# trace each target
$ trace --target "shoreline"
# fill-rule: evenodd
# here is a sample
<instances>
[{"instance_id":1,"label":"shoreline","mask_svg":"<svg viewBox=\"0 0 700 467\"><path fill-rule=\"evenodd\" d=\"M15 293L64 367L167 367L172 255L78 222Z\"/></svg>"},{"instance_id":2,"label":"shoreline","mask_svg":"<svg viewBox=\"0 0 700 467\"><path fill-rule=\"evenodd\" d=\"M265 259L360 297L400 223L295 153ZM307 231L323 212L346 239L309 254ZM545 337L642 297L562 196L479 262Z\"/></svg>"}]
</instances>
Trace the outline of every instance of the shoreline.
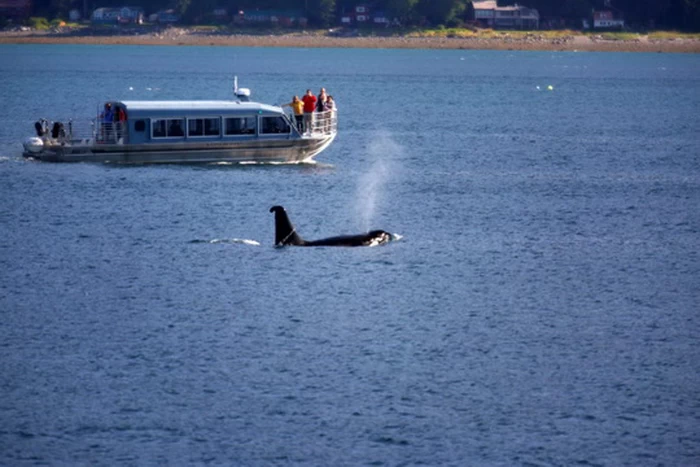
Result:
<instances>
[{"instance_id":1,"label":"shoreline","mask_svg":"<svg viewBox=\"0 0 700 467\"><path fill-rule=\"evenodd\" d=\"M72 44L95 45L140 45L207 46L270 47L310 48L359 48L489 50L554 51L685 53L700 53L700 40L683 38L663 39L653 39L643 36L633 40L605 39L601 36L575 35L556 38L548 38L535 34L509 36L507 32L503 37L426 37L404 36L364 36L342 37L313 33L299 33L256 35L252 34L226 34L173 27L161 30L143 32L138 30L110 31L98 33L72 30L62 31L0 31L0 44Z\"/></svg>"}]
</instances>

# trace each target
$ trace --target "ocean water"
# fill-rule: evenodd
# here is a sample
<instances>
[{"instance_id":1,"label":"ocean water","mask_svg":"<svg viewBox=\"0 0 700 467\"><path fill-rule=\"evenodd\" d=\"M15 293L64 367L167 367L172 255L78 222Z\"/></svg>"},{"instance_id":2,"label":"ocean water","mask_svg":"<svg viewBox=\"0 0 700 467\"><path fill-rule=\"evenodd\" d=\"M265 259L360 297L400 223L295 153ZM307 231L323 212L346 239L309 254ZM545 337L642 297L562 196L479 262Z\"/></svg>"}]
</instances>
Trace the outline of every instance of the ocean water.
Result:
<instances>
[{"instance_id":1,"label":"ocean water","mask_svg":"<svg viewBox=\"0 0 700 467\"><path fill-rule=\"evenodd\" d=\"M0 58L0 465L269 465L697 466L700 460L700 57L696 55L545 52L1 45ZM39 163L21 159L21 143L37 118L90 118L105 99L186 99L230 97L233 74L262 102L287 103L293 95L325 86L339 104L340 137L313 164L284 166L117 166ZM268 209L283 204L301 235L311 239L378 228L402 235L401 240L376 248L273 248L273 218Z\"/></svg>"}]
</instances>

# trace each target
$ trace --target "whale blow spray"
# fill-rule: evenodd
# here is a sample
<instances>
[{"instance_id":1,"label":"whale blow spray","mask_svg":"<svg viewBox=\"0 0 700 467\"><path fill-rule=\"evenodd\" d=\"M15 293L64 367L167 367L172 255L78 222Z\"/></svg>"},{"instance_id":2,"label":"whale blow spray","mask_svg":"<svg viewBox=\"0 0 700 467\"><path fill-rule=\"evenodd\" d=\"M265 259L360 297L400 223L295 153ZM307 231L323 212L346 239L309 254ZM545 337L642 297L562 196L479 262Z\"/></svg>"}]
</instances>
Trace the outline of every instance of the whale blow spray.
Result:
<instances>
[{"instance_id":1,"label":"whale blow spray","mask_svg":"<svg viewBox=\"0 0 700 467\"><path fill-rule=\"evenodd\" d=\"M396 175L394 168L396 162L402 151L401 146L394 141L386 131L377 131L370 140L367 159L370 163L370 170L359 177L357 191L356 218L360 220L362 229L368 231L373 220L384 191L384 185L390 176Z\"/></svg>"}]
</instances>

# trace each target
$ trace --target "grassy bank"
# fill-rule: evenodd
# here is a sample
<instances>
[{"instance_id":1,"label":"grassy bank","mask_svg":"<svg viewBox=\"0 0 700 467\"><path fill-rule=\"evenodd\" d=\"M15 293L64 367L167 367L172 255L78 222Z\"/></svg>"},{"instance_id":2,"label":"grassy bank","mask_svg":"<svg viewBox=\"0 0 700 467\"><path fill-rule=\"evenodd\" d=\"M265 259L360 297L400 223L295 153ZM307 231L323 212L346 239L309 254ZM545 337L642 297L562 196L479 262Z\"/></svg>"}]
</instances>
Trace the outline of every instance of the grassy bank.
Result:
<instances>
[{"instance_id":1,"label":"grassy bank","mask_svg":"<svg viewBox=\"0 0 700 467\"><path fill-rule=\"evenodd\" d=\"M114 26L90 26L74 25L66 26L58 24L45 28L35 28L0 32L0 43L49 43L137 45L198 45L227 46L292 47L415 48L456 49L556 50L654 52L675 52L700 53L700 34L687 34L670 31L658 31L645 34L625 32L584 32L569 30L541 31L510 31L466 28L349 30L340 29L322 30L295 30L276 28L236 28L225 26L163 27L152 25L118 27Z\"/></svg>"}]
</instances>

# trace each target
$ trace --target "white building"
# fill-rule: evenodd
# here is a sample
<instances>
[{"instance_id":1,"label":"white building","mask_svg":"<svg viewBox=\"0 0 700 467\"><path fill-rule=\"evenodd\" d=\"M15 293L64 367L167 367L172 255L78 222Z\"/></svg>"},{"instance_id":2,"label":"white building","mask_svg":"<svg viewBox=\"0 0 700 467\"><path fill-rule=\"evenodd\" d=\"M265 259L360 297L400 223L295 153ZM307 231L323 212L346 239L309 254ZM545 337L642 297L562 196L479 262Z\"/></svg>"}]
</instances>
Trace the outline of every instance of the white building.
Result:
<instances>
[{"instance_id":1,"label":"white building","mask_svg":"<svg viewBox=\"0 0 700 467\"><path fill-rule=\"evenodd\" d=\"M512 6L507 6L499 7L496 0L473 1L474 15L474 19L483 26L497 28L526 29L539 29L539 14L537 10L516 4Z\"/></svg>"},{"instance_id":2,"label":"white building","mask_svg":"<svg viewBox=\"0 0 700 467\"><path fill-rule=\"evenodd\" d=\"M611 11L605 10L607 11L595 11L593 15L593 29L623 29L625 24L624 19L615 16L615 14Z\"/></svg>"}]
</instances>

